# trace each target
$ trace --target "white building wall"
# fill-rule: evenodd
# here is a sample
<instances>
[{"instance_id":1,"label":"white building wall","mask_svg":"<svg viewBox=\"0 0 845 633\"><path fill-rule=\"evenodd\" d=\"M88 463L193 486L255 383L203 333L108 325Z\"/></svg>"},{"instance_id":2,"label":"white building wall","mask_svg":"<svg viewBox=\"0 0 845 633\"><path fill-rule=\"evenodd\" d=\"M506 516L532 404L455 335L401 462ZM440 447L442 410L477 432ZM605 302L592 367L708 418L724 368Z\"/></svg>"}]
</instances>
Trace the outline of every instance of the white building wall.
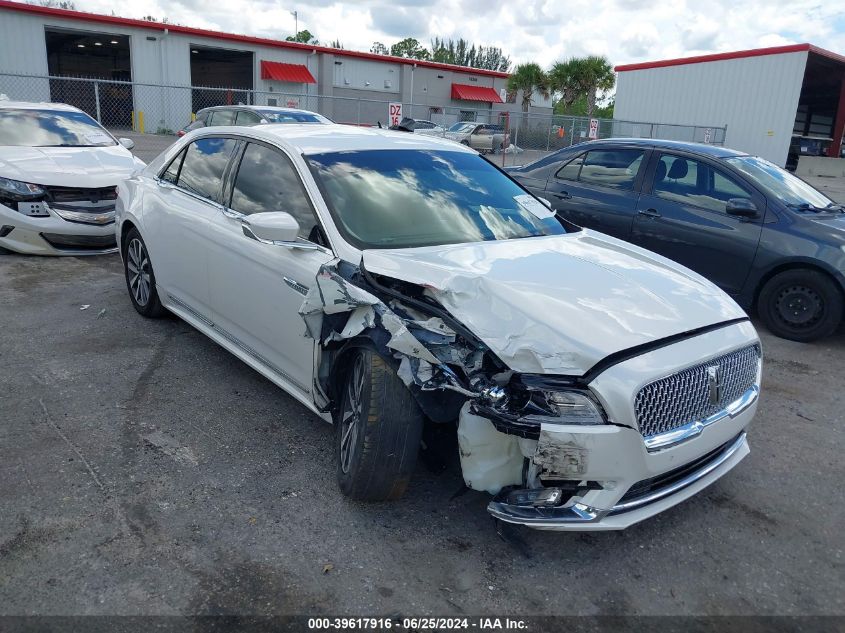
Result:
<instances>
[{"instance_id":1,"label":"white building wall","mask_svg":"<svg viewBox=\"0 0 845 633\"><path fill-rule=\"evenodd\" d=\"M333 86L336 88L352 90L363 90L376 92L395 93L401 90L401 68L399 63L385 62L335 55L333 77Z\"/></svg>"},{"instance_id":2,"label":"white building wall","mask_svg":"<svg viewBox=\"0 0 845 633\"><path fill-rule=\"evenodd\" d=\"M807 51L801 52L714 61L618 72L614 116L620 120L707 126L727 126L725 146L763 157L781 166L786 162L807 59Z\"/></svg>"}]
</instances>

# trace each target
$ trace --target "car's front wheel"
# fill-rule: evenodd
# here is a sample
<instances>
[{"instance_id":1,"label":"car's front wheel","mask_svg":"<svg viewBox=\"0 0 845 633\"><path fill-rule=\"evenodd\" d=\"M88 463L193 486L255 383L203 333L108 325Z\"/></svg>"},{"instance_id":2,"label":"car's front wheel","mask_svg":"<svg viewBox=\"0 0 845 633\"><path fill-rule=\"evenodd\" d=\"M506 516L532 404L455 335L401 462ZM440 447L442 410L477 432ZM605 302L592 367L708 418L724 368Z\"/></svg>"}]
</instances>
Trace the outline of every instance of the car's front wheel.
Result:
<instances>
[{"instance_id":1,"label":"car's front wheel","mask_svg":"<svg viewBox=\"0 0 845 633\"><path fill-rule=\"evenodd\" d=\"M336 422L337 477L342 492L353 499L371 501L398 499L404 493L413 472L419 449L423 426L423 415L409 390L382 358L370 350L364 348L353 351L342 380L339 407Z\"/></svg>"},{"instance_id":2,"label":"car's front wheel","mask_svg":"<svg viewBox=\"0 0 845 633\"><path fill-rule=\"evenodd\" d=\"M810 342L833 334L840 325L843 315L843 293L830 277L819 271L804 269L795 269L778 273L764 285L760 292L758 302L758 312L763 322L771 332L780 337L801 342Z\"/></svg>"},{"instance_id":3,"label":"car's front wheel","mask_svg":"<svg viewBox=\"0 0 845 633\"><path fill-rule=\"evenodd\" d=\"M126 282L132 304L136 311L145 317L156 318L163 316L166 312L159 299L156 287L155 277L147 248L140 234L137 229L133 228L127 234L124 244L123 258Z\"/></svg>"}]
</instances>

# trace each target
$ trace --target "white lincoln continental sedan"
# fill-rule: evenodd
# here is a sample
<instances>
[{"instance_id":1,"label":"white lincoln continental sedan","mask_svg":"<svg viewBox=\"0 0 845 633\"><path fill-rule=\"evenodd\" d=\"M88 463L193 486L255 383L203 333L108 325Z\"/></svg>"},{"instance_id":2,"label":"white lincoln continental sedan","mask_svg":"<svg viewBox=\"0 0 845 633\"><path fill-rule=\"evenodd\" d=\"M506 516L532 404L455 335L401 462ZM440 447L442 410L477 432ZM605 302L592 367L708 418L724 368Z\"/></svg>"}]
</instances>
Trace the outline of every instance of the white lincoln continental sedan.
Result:
<instances>
[{"instance_id":1,"label":"white lincoln continental sedan","mask_svg":"<svg viewBox=\"0 0 845 633\"><path fill-rule=\"evenodd\" d=\"M343 126L267 125L253 128L211 127L191 132L118 189L116 229L130 298L138 313L153 318L171 310L336 427L335 452L338 483L344 494L359 500L393 499L402 495L413 472L424 423L455 424L465 485L493 495L487 510L501 521L554 530L619 530L684 501L728 472L749 453L745 431L755 412L760 388L762 347L744 311L712 283L669 260L616 239L569 224L473 150L438 138Z\"/></svg>"}]
</instances>

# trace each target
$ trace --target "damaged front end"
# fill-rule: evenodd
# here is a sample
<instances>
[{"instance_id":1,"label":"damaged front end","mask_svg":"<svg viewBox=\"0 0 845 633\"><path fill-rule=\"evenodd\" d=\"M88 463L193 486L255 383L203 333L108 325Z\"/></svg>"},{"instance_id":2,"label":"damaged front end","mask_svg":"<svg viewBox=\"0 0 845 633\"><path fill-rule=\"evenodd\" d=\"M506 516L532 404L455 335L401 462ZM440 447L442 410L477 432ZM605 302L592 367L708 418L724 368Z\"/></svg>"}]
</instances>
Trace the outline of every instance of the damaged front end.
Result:
<instances>
[{"instance_id":1,"label":"damaged front end","mask_svg":"<svg viewBox=\"0 0 845 633\"><path fill-rule=\"evenodd\" d=\"M457 422L462 472L468 487L495 495L489 511L506 506L530 513L539 508L556 508L567 513L579 512L577 498L589 491L604 488L608 482L586 479L595 433L578 433L579 429L614 429L637 433L630 428L612 425L598 400L586 386L573 379L514 373L480 340L443 308L435 297L438 290L368 272L365 268L338 259L323 266L300 309L309 336L316 340L314 385L315 403L324 411L335 411L337 396L335 390L347 350L367 345L388 362L411 391L423 412L436 423Z\"/></svg>"}]
</instances>

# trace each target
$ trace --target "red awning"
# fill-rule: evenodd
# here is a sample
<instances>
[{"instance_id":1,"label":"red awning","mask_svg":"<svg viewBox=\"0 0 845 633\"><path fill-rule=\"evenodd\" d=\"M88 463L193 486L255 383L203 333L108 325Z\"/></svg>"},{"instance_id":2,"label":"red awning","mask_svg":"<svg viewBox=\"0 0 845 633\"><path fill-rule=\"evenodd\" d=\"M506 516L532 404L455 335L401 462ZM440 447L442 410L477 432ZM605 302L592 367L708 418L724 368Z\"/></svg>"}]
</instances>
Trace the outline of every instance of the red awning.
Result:
<instances>
[{"instance_id":1,"label":"red awning","mask_svg":"<svg viewBox=\"0 0 845 633\"><path fill-rule=\"evenodd\" d=\"M453 83L451 90L451 98L461 100L494 103L504 103L496 90L492 88Z\"/></svg>"},{"instance_id":2,"label":"red awning","mask_svg":"<svg viewBox=\"0 0 845 633\"><path fill-rule=\"evenodd\" d=\"M317 84L316 80L305 65L284 63L267 61L261 60L261 78L265 80L271 80L295 83L302 83Z\"/></svg>"}]
</instances>

